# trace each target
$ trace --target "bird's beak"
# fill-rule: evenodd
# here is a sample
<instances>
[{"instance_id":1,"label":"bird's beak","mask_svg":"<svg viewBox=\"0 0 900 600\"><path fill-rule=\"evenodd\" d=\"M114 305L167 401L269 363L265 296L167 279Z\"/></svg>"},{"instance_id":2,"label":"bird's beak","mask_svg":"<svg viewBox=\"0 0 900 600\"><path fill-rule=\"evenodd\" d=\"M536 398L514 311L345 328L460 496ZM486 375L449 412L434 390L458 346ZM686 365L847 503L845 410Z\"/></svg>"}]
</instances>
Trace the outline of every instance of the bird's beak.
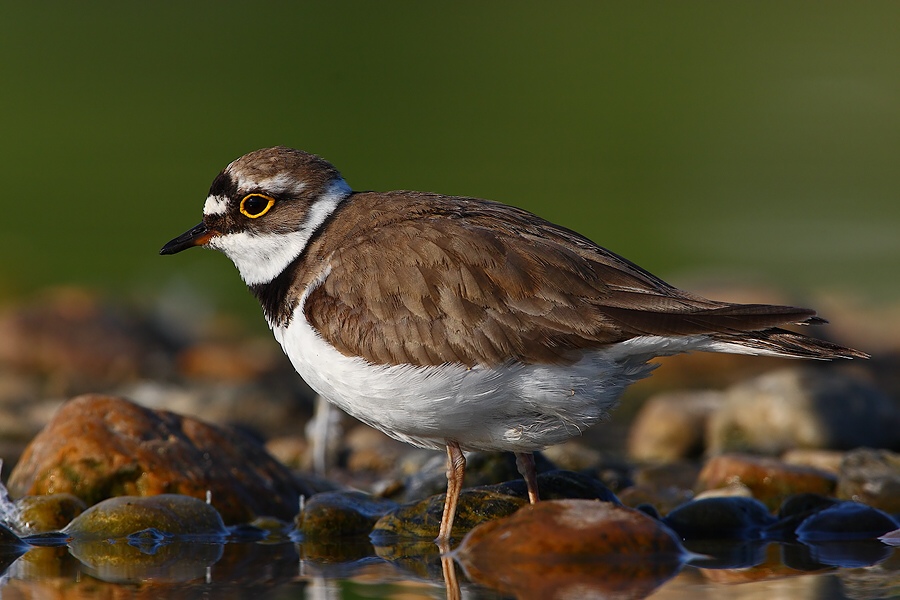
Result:
<instances>
[{"instance_id":1,"label":"bird's beak","mask_svg":"<svg viewBox=\"0 0 900 600\"><path fill-rule=\"evenodd\" d=\"M205 245L216 233L208 228L203 222L165 244L160 251L161 255L175 254L191 247Z\"/></svg>"}]
</instances>

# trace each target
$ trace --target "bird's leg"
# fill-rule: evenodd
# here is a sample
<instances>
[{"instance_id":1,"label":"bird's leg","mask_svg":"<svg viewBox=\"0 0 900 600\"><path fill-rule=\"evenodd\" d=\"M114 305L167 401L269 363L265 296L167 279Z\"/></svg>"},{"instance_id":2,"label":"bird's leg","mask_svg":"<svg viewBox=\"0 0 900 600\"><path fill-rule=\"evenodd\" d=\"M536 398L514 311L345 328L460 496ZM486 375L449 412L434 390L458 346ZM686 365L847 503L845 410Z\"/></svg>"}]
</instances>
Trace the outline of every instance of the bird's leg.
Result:
<instances>
[{"instance_id":1,"label":"bird's leg","mask_svg":"<svg viewBox=\"0 0 900 600\"><path fill-rule=\"evenodd\" d=\"M528 493L529 502L533 504L539 501L539 496L534 457L532 453L525 453L515 452L517 469L525 480Z\"/></svg>"},{"instance_id":2,"label":"bird's leg","mask_svg":"<svg viewBox=\"0 0 900 600\"><path fill-rule=\"evenodd\" d=\"M449 551L449 543L452 527L463 482L466 463L465 457L457 442L448 439L446 448L448 458L447 475L448 484L438 538L436 541L442 552Z\"/></svg>"}]
</instances>

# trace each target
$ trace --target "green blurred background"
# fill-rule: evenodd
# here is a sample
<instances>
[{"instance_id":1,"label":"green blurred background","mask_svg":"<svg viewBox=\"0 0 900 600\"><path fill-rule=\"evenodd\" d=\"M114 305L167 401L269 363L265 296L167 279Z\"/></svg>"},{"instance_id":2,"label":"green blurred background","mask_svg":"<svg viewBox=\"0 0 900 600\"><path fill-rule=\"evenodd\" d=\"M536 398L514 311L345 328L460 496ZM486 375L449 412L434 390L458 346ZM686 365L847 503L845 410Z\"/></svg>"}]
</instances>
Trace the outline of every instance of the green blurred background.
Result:
<instances>
[{"instance_id":1,"label":"green blurred background","mask_svg":"<svg viewBox=\"0 0 900 600\"><path fill-rule=\"evenodd\" d=\"M204 292L213 306L255 315L258 310L228 260L213 252L192 251L173 258L156 256L161 244L198 222L209 183L228 161L256 147L285 144L317 153L334 163L356 189L416 189L484 197L524 207L578 231L681 286L699 276L747 280L788 289L850 292L875 303L900 299L900 34L900 2L728 2L691 0L675 2L461 3L367 2L3 3L0 165L6 207L0 220L0 295L16 298L48 285L83 284L126 295L156 294L191 286Z\"/></svg>"}]
</instances>

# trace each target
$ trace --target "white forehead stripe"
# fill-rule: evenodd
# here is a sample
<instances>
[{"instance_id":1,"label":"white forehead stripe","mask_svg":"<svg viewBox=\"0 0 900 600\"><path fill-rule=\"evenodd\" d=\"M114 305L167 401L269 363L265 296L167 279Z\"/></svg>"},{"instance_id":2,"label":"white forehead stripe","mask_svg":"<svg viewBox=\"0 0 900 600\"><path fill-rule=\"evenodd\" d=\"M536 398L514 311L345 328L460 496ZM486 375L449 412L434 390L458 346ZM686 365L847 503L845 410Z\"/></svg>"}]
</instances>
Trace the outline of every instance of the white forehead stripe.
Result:
<instances>
[{"instance_id":1,"label":"white forehead stripe","mask_svg":"<svg viewBox=\"0 0 900 600\"><path fill-rule=\"evenodd\" d=\"M243 280L249 285L263 284L272 281L293 261L301 254L315 232L352 191L343 179L337 178L328 185L322 195L311 204L304 221L298 230L286 233L277 233L255 234L243 232L225 234L212 237L209 242L209 246L224 252L232 261L238 269Z\"/></svg>"},{"instance_id":2,"label":"white forehead stripe","mask_svg":"<svg viewBox=\"0 0 900 600\"><path fill-rule=\"evenodd\" d=\"M220 196L210 195L206 200L203 211L205 215L210 215L223 214L226 212L227 202L227 198Z\"/></svg>"}]
</instances>

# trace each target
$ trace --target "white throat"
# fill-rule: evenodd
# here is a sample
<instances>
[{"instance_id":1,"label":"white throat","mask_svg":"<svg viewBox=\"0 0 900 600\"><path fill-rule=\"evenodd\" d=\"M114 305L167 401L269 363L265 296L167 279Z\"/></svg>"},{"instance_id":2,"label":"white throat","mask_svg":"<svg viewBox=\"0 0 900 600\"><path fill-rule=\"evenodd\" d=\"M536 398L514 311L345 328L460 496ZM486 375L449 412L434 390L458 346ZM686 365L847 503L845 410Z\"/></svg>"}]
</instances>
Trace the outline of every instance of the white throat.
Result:
<instances>
[{"instance_id":1,"label":"white throat","mask_svg":"<svg viewBox=\"0 0 900 600\"><path fill-rule=\"evenodd\" d=\"M236 266L242 278L247 285L256 285L270 282L288 267L304 250L315 232L334 211L340 203L350 195L351 189L342 178L337 178L329 184L324 193L311 204L305 219L297 231L282 233L255 234L246 232L232 233L215 236L209 242L209 246L225 253Z\"/></svg>"}]
</instances>

